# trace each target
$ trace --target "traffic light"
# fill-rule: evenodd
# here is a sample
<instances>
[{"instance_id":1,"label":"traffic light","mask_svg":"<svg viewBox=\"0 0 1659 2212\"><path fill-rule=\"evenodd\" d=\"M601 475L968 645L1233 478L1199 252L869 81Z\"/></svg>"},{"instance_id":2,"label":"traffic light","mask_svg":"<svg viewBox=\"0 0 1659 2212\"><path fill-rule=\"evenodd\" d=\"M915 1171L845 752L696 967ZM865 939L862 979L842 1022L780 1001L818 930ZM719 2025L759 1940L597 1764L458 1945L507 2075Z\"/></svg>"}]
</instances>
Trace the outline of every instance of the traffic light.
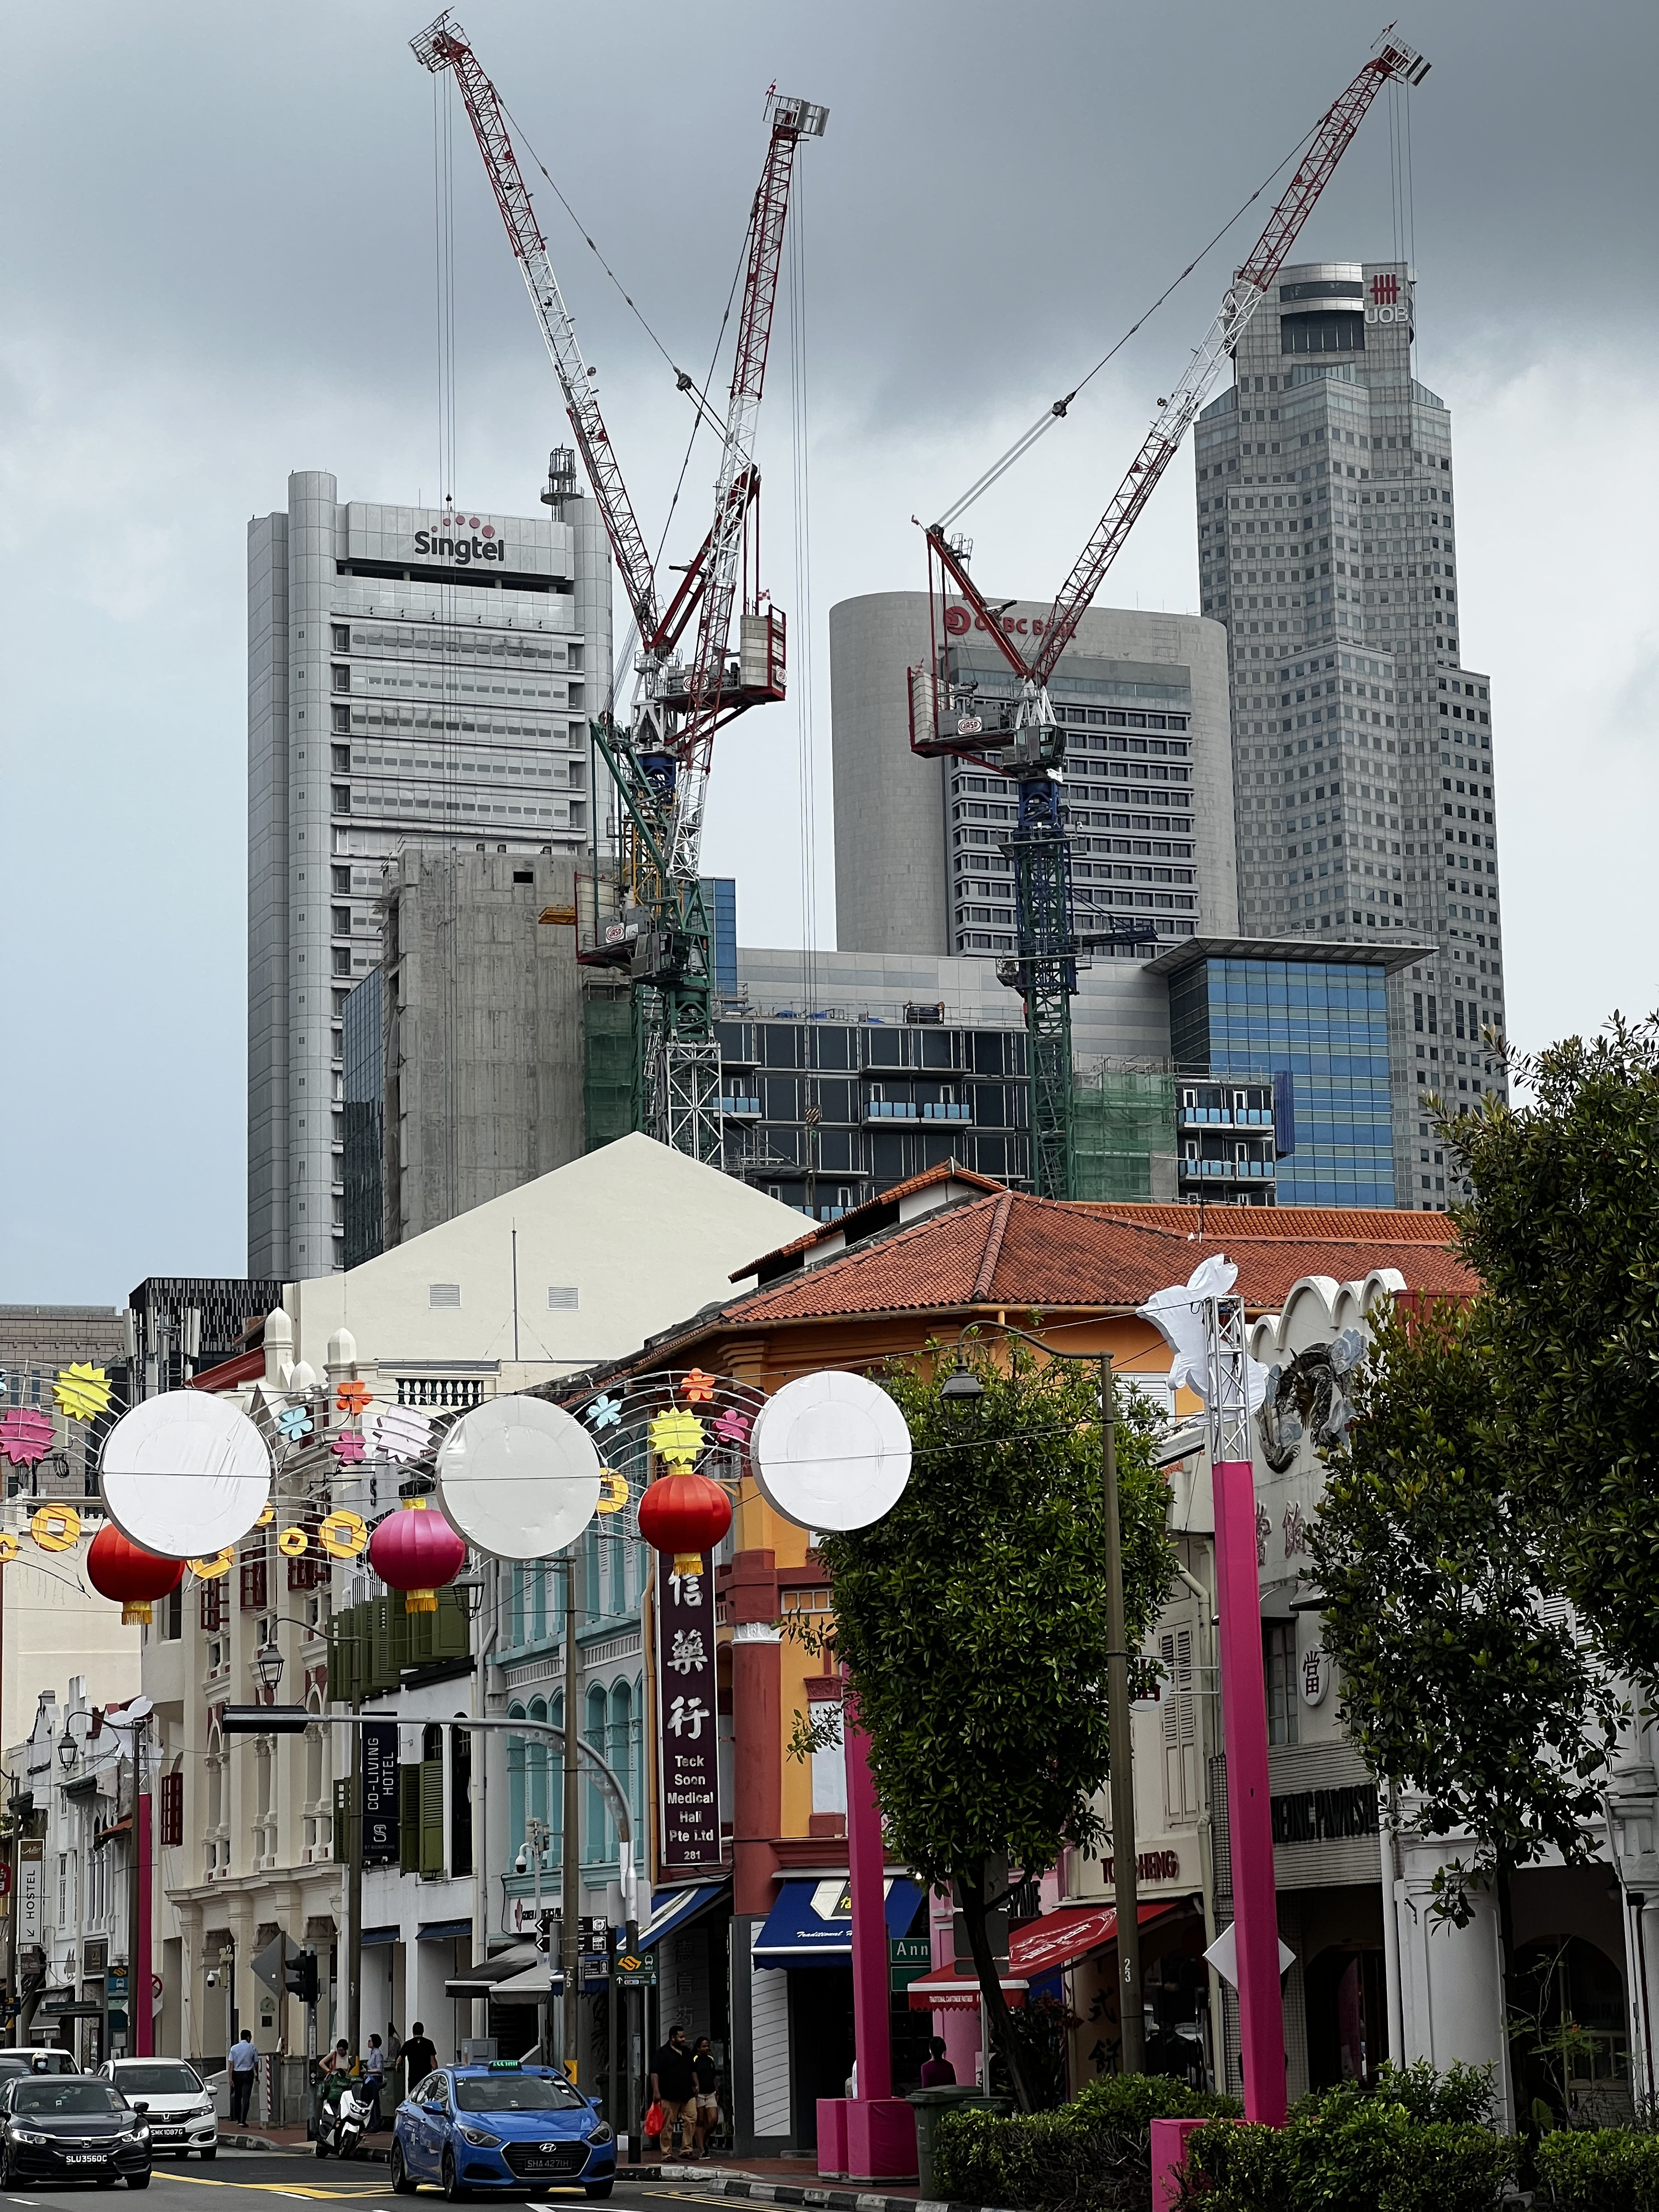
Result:
<instances>
[{"instance_id":1,"label":"traffic light","mask_svg":"<svg viewBox=\"0 0 1659 2212\"><path fill-rule=\"evenodd\" d=\"M319 1970L317 1954L311 1951L303 1951L285 1961L284 1976L287 1991L308 2005L315 2004L319 1998Z\"/></svg>"}]
</instances>

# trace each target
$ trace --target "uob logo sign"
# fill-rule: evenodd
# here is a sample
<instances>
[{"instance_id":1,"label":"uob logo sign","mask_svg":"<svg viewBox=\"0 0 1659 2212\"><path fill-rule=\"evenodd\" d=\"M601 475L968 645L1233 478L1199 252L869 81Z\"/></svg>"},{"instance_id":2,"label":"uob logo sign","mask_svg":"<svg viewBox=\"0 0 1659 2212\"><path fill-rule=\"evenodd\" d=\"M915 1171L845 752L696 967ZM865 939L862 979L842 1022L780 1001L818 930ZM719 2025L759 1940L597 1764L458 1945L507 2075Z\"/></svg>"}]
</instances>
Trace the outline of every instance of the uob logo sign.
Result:
<instances>
[{"instance_id":1,"label":"uob logo sign","mask_svg":"<svg viewBox=\"0 0 1659 2212\"><path fill-rule=\"evenodd\" d=\"M1370 301L1364 312L1367 325L1408 324L1410 320L1409 293L1402 293L1401 281L1397 273L1383 271L1374 275L1370 283Z\"/></svg>"}]
</instances>

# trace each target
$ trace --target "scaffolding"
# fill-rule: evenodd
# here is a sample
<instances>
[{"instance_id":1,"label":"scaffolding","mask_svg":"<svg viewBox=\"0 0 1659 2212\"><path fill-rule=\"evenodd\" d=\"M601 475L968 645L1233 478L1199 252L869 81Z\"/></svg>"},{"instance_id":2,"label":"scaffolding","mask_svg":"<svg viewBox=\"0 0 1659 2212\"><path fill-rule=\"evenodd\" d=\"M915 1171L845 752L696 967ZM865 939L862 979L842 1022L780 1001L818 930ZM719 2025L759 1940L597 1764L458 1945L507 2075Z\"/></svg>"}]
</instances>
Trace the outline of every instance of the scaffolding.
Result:
<instances>
[{"instance_id":1,"label":"scaffolding","mask_svg":"<svg viewBox=\"0 0 1659 2212\"><path fill-rule=\"evenodd\" d=\"M618 1139L635 1127L634 1086L635 1059L632 995L625 981L615 989L587 988L582 996L584 1149L590 1152Z\"/></svg>"},{"instance_id":2,"label":"scaffolding","mask_svg":"<svg viewBox=\"0 0 1659 2212\"><path fill-rule=\"evenodd\" d=\"M1077 1078L1073 1088L1074 1194L1079 1199L1100 1202L1174 1196L1176 1146L1175 1078L1167 1072L1118 1069L1108 1066Z\"/></svg>"}]
</instances>

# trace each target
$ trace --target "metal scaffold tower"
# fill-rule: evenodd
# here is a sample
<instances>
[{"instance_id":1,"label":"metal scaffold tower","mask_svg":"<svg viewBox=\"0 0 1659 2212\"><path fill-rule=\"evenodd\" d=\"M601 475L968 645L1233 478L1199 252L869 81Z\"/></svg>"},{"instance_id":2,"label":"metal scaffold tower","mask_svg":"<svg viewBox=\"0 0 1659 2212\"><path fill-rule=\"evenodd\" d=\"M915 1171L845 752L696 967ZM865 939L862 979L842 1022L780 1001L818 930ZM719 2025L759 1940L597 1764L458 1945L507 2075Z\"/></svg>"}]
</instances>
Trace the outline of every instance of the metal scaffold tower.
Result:
<instances>
[{"instance_id":1,"label":"metal scaffold tower","mask_svg":"<svg viewBox=\"0 0 1659 2212\"><path fill-rule=\"evenodd\" d=\"M1155 927L1079 912L1073 900L1063 789L1066 733L1049 700L1048 683L1080 622L1278 272L1377 93L1389 79L1419 84L1430 66L1414 50L1388 36L1317 123L1294 174L1248 258L1236 274L1208 332L1168 398L1044 621L1032 623L1030 655L969 574L969 547L950 527L1001 469L992 470L927 532L930 641L928 662L908 672L910 744L917 754L959 756L1014 781L1018 793L1017 826L1004 847L1014 866L1018 954L998 971L1024 998L1027 1030L1034 1186L1040 1195L1063 1198L1076 1194L1071 1003L1080 957L1130 937L1155 938ZM987 631L1018 683L1012 702L983 700L951 645L951 596ZM1054 403L1052 416L1063 417L1074 394ZM1005 467L1032 442L1033 430L1003 462Z\"/></svg>"},{"instance_id":2,"label":"metal scaffold tower","mask_svg":"<svg viewBox=\"0 0 1659 2212\"><path fill-rule=\"evenodd\" d=\"M684 370L676 380L721 436L712 523L665 608L659 609L655 574L513 144L504 106L461 29L446 11L410 44L428 71L450 71L460 92L562 393L576 447L608 535L639 640L631 718L601 715L592 734L618 798L614 867L586 882L576 917L579 960L626 973L631 988L631 1125L694 1157L719 1165L723 1154L719 1049L714 1035L710 933L700 878L701 844L715 734L740 713L785 697L787 627L759 580L759 472L754 454L796 154L802 141L823 134L828 110L793 96L769 94L768 146L748 224L733 368L725 420L720 422ZM544 498L553 507L577 495L575 454L556 449ZM738 617L738 651L730 652L733 613Z\"/></svg>"}]
</instances>

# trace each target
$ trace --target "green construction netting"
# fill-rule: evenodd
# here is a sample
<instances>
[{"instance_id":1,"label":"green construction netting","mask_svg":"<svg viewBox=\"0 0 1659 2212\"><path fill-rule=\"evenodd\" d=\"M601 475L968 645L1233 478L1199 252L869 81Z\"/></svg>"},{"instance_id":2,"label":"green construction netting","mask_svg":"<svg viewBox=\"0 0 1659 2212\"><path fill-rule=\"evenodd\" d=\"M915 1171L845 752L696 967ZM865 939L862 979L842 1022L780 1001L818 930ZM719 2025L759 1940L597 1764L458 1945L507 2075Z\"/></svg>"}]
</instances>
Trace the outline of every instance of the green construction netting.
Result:
<instances>
[{"instance_id":1,"label":"green construction netting","mask_svg":"<svg viewBox=\"0 0 1659 2212\"><path fill-rule=\"evenodd\" d=\"M1073 1170L1076 1197L1087 1200L1147 1199L1152 1194L1152 1160L1156 1153L1173 1158L1176 1146L1174 1078L1168 1074L1106 1071L1073 1088Z\"/></svg>"}]
</instances>

